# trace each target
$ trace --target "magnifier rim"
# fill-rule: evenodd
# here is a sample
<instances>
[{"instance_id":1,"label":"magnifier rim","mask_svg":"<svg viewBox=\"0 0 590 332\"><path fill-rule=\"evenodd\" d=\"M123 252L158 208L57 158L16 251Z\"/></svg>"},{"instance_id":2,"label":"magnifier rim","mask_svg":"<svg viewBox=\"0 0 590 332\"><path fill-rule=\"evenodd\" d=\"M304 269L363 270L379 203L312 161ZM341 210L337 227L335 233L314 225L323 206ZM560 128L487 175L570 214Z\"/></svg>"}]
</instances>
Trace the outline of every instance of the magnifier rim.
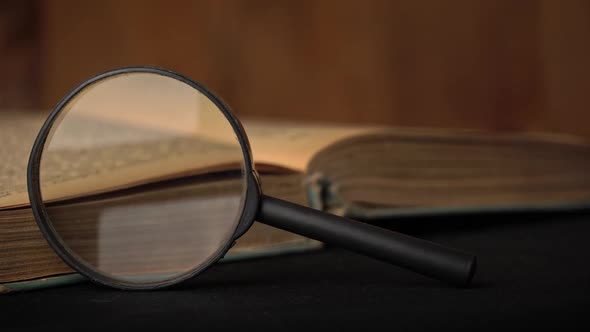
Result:
<instances>
[{"instance_id":1,"label":"magnifier rim","mask_svg":"<svg viewBox=\"0 0 590 332\"><path fill-rule=\"evenodd\" d=\"M158 289L172 285L193 277L221 259L235 243L234 241L247 231L252 224L256 215L260 201L261 191L258 176L254 168L250 145L242 125L227 105L219 98L202 85L187 77L167 69L148 66L134 66L111 70L95 76L83 82L65 96L54 108L41 128L32 148L27 169L27 185L31 207L37 224L48 243L53 249L70 267L93 281L104 285L121 289L136 290ZM246 188L242 213L230 240L216 255L197 267L173 278L162 281L135 283L117 279L98 272L82 262L71 253L63 244L59 236L51 224L41 195L39 170L42 155L47 138L53 126L59 115L66 105L82 91L91 85L109 77L133 73L144 73L160 75L178 80L192 87L204 95L216 105L231 125L238 139L243 154L246 182Z\"/></svg>"}]
</instances>

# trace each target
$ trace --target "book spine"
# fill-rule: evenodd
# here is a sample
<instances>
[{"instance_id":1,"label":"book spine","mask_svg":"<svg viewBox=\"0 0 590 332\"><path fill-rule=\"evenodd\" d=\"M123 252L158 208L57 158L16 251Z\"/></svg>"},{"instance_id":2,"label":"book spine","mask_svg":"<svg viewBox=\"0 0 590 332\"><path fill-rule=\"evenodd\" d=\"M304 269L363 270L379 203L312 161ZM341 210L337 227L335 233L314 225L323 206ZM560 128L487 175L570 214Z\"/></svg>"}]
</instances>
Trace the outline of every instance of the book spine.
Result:
<instances>
[{"instance_id":1,"label":"book spine","mask_svg":"<svg viewBox=\"0 0 590 332\"><path fill-rule=\"evenodd\" d=\"M345 216L347 214L348 208L346 204L341 200L339 193L338 195L337 187L330 178L319 172L314 172L306 176L304 180L304 186L309 205L312 208L341 216Z\"/></svg>"}]
</instances>

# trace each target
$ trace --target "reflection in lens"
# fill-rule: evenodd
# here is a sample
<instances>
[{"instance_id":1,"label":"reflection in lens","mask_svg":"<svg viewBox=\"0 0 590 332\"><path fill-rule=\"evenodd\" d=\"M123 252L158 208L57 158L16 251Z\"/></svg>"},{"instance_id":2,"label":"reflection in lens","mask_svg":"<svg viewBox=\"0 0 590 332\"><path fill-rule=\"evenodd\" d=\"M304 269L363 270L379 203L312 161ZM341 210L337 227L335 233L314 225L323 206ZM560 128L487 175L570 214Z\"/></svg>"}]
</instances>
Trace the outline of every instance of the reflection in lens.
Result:
<instances>
[{"instance_id":1,"label":"reflection in lens","mask_svg":"<svg viewBox=\"0 0 590 332\"><path fill-rule=\"evenodd\" d=\"M163 282L203 267L217 257L231 239L239 221L245 189L243 154L236 134L224 115L211 100L190 85L170 77L151 73L128 73L109 77L91 84L67 103L54 123L44 147L40 168L40 188L52 228L69 253L88 267L109 278L134 284Z\"/></svg>"}]
</instances>

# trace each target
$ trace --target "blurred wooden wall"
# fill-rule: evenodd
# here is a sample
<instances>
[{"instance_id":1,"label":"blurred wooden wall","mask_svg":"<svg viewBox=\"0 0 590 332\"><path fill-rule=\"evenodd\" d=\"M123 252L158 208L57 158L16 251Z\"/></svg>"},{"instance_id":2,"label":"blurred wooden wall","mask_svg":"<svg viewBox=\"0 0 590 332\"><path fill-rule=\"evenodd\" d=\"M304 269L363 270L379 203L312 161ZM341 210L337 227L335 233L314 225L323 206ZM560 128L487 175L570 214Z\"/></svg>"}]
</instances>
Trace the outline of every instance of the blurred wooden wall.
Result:
<instances>
[{"instance_id":1,"label":"blurred wooden wall","mask_svg":"<svg viewBox=\"0 0 590 332\"><path fill-rule=\"evenodd\" d=\"M580 0L502 0L332 1L296 0L142 1L103 0L99 1L54 0L40 2L41 29L40 97L42 106L51 107L70 89L90 75L115 67L140 64L163 66L179 71L207 85L229 102L239 115L360 123L385 123L396 125L485 128L496 130L547 130L590 136L590 15L590 1Z\"/></svg>"},{"instance_id":2,"label":"blurred wooden wall","mask_svg":"<svg viewBox=\"0 0 590 332\"><path fill-rule=\"evenodd\" d=\"M11 108L29 108L38 106L40 94L40 77L41 73L39 69L40 57L40 41L38 7L38 0L2 0L0 4L0 110Z\"/></svg>"}]
</instances>

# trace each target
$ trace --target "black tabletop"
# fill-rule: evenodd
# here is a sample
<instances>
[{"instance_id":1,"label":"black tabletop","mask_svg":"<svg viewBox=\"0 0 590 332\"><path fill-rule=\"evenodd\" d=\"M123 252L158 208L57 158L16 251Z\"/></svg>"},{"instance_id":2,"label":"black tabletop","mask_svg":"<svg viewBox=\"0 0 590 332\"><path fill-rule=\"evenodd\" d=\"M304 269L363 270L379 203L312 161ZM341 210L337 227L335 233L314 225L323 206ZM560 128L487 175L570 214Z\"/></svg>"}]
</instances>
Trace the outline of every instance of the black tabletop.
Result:
<instances>
[{"instance_id":1,"label":"black tabletop","mask_svg":"<svg viewBox=\"0 0 590 332\"><path fill-rule=\"evenodd\" d=\"M178 330L246 330L301 331L313 329L333 330L384 329L402 331L418 331L447 329L484 330L496 331L517 328L534 330L572 328L590 331L590 213L574 213L566 215L538 215L468 216L452 219L444 218L428 221L383 222L406 232L475 253L479 256L479 268L471 288L458 289L386 264L335 248L329 248L316 252L216 265L195 279L170 289L147 292L123 292L85 283L65 287L0 296L0 331L25 329L78 330L85 328L104 330L138 328Z\"/></svg>"}]
</instances>

